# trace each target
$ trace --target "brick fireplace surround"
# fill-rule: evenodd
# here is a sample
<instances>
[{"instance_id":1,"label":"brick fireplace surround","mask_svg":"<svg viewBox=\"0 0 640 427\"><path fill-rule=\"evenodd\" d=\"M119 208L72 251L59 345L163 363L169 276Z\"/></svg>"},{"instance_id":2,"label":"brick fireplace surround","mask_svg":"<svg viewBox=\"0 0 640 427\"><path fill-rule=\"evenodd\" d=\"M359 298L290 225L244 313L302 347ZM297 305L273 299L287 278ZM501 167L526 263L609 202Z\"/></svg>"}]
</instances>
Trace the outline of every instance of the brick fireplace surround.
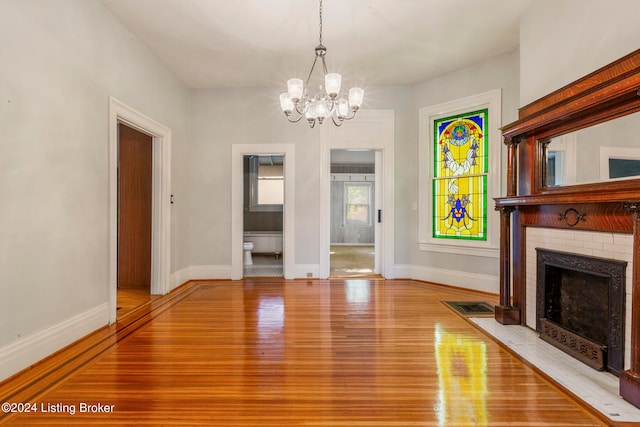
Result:
<instances>
[{"instance_id":1,"label":"brick fireplace surround","mask_svg":"<svg viewBox=\"0 0 640 427\"><path fill-rule=\"evenodd\" d=\"M507 195L496 200L496 210L500 211L501 225L500 264L500 303L496 308L495 320L503 325L523 325L535 329L536 315L536 284L535 247L627 261L626 278L625 347L624 368L619 377L620 396L640 408L640 179L629 179L553 187L546 184L546 150L550 139L640 111L640 49L520 109L518 120L502 128L504 142L507 148Z\"/></svg>"}]
</instances>

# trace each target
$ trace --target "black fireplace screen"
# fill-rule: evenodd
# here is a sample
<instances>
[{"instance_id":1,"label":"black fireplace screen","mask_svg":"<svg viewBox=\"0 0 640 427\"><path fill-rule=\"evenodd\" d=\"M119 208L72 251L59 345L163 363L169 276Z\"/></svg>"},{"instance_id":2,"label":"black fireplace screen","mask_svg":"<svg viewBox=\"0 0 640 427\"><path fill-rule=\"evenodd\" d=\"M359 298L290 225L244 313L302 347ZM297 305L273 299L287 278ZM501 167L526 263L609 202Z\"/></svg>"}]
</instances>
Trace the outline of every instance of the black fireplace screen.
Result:
<instances>
[{"instance_id":1,"label":"black fireplace screen","mask_svg":"<svg viewBox=\"0 0 640 427\"><path fill-rule=\"evenodd\" d=\"M624 360L625 287L625 278L626 262L543 249L537 249L537 330L541 331L540 318L546 319L554 324L604 348L604 369L618 375L623 368Z\"/></svg>"}]
</instances>

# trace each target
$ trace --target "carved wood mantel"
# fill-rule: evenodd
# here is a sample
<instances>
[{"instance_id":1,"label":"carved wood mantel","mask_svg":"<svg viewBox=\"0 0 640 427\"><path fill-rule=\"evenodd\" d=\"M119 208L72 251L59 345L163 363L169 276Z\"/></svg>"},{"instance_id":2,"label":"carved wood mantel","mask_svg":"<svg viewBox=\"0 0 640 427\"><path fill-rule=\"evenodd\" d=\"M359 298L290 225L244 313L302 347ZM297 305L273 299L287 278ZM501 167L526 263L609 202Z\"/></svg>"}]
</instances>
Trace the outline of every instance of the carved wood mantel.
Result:
<instances>
[{"instance_id":1,"label":"carved wood mantel","mask_svg":"<svg viewBox=\"0 0 640 427\"><path fill-rule=\"evenodd\" d=\"M555 187L546 186L544 175L544 146L551 138L640 111L640 49L520 109L518 120L502 128L504 141L507 148L507 193L505 197L495 199L496 207L501 213L500 268L500 305L496 307L496 321L505 324L526 324L525 262L526 227L538 227L633 234L633 262L632 283L628 284L632 289L631 326L631 363L629 369L620 373L620 393L627 400L640 408L640 179L632 179Z\"/></svg>"}]
</instances>

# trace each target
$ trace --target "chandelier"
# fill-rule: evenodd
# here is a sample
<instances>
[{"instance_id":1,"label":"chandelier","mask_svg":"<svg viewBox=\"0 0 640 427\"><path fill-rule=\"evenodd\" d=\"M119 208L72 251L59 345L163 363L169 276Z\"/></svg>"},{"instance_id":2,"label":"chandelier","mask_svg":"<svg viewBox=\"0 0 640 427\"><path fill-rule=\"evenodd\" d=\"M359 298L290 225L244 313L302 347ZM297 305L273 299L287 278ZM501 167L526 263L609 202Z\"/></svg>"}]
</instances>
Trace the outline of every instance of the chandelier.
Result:
<instances>
[{"instance_id":1,"label":"chandelier","mask_svg":"<svg viewBox=\"0 0 640 427\"><path fill-rule=\"evenodd\" d=\"M305 84L300 78L292 78L287 81L287 92L280 94L280 104L283 111L288 120L293 123L300 121L304 116L312 129L317 122L321 124L330 117L336 126L341 126L344 120L352 119L362 104L364 96L364 89L355 86L349 90L347 99L340 95L341 83L342 76L337 73L328 73L325 59L327 49L322 43L322 0L319 2L319 44L315 49L315 57ZM319 87L319 92L312 96L308 90L310 80L319 57L321 59L324 75L324 92L321 84Z\"/></svg>"}]
</instances>

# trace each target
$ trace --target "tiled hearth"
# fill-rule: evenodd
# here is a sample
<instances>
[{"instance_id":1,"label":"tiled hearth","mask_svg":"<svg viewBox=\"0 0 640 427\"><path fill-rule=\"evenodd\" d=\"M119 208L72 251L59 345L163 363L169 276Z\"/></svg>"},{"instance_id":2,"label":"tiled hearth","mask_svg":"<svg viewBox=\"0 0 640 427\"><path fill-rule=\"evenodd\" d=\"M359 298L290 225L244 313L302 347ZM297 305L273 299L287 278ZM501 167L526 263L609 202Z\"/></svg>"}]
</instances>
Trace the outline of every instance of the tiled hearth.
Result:
<instances>
[{"instance_id":1,"label":"tiled hearth","mask_svg":"<svg viewBox=\"0 0 640 427\"><path fill-rule=\"evenodd\" d=\"M640 409L625 401L619 394L619 381L617 377L607 372L596 371L548 343L539 338L537 332L525 326L515 325L502 325L492 318L472 318L470 320L540 371L552 378L560 385L601 413L613 422L622 423L640 423Z\"/></svg>"}]
</instances>

